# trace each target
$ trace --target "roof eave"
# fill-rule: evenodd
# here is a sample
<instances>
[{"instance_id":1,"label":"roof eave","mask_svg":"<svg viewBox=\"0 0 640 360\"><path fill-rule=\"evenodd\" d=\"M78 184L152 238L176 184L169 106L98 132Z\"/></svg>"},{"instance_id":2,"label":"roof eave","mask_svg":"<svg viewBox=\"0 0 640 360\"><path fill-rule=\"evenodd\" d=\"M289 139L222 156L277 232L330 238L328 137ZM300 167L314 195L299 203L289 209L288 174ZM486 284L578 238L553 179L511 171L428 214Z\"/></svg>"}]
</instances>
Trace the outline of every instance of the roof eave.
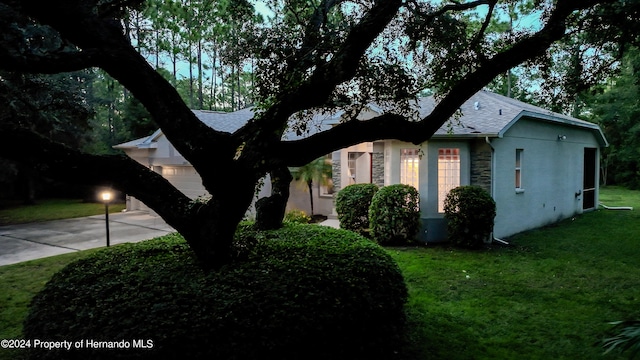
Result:
<instances>
[{"instance_id":1,"label":"roof eave","mask_svg":"<svg viewBox=\"0 0 640 360\"><path fill-rule=\"evenodd\" d=\"M436 139L440 140L451 139L453 140L458 139L470 139L487 138L487 137L491 138L495 138L499 137L498 134L494 133L472 133L468 134L434 134L431 139Z\"/></svg>"},{"instance_id":2,"label":"roof eave","mask_svg":"<svg viewBox=\"0 0 640 360\"><path fill-rule=\"evenodd\" d=\"M505 133L518 121L522 118L529 118L556 123L558 123L570 126L588 129L595 132L597 140L601 147L608 147L609 144L600 127L596 124L573 120L548 113L548 114L530 111L526 110L522 110L519 114L504 127L502 128L498 134L498 138L503 138Z\"/></svg>"}]
</instances>

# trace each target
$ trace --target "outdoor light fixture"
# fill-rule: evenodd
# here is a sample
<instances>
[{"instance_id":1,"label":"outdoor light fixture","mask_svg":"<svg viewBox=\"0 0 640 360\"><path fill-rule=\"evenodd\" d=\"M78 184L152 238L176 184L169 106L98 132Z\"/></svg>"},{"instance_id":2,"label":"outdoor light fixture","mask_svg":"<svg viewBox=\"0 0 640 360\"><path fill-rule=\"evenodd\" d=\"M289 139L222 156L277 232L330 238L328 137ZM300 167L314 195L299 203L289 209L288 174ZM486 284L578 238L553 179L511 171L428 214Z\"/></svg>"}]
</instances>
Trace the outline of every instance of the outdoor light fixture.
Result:
<instances>
[{"instance_id":1,"label":"outdoor light fixture","mask_svg":"<svg viewBox=\"0 0 640 360\"><path fill-rule=\"evenodd\" d=\"M562 141L567 139L566 135L558 135L558 141Z\"/></svg>"},{"instance_id":2,"label":"outdoor light fixture","mask_svg":"<svg viewBox=\"0 0 640 360\"><path fill-rule=\"evenodd\" d=\"M106 203L108 203L111 199L112 195L111 192L107 191L105 191L101 193L102 200Z\"/></svg>"},{"instance_id":3,"label":"outdoor light fixture","mask_svg":"<svg viewBox=\"0 0 640 360\"><path fill-rule=\"evenodd\" d=\"M109 247L110 245L110 241L109 220L109 214L108 207L109 203L112 199L112 193L109 191L103 191L101 194L101 198L103 201L105 205L105 214L106 236L106 246Z\"/></svg>"}]
</instances>

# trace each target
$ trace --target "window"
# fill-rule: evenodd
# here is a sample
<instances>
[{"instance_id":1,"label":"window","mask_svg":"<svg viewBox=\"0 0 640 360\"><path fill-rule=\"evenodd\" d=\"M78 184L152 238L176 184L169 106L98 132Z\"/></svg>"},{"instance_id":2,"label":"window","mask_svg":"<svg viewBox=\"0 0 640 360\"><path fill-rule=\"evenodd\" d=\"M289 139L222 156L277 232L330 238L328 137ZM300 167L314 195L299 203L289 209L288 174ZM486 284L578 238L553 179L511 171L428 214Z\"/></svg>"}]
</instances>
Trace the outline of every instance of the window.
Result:
<instances>
[{"instance_id":1,"label":"window","mask_svg":"<svg viewBox=\"0 0 640 360\"><path fill-rule=\"evenodd\" d=\"M523 153L523 149L516 149L515 160L515 185L516 191L521 190L523 189L522 182L522 165Z\"/></svg>"},{"instance_id":2,"label":"window","mask_svg":"<svg viewBox=\"0 0 640 360\"><path fill-rule=\"evenodd\" d=\"M444 212L444 201L449 191L456 187L460 186L460 152L458 148L443 148L438 150L438 212Z\"/></svg>"},{"instance_id":3,"label":"window","mask_svg":"<svg viewBox=\"0 0 640 360\"><path fill-rule=\"evenodd\" d=\"M400 182L403 184L410 185L419 190L419 163L420 159L419 154L419 149L401 149L400 160Z\"/></svg>"},{"instance_id":4,"label":"window","mask_svg":"<svg viewBox=\"0 0 640 360\"><path fill-rule=\"evenodd\" d=\"M372 183L372 168L371 153L365 152L348 152L348 172L349 182L347 185L359 183Z\"/></svg>"},{"instance_id":5,"label":"window","mask_svg":"<svg viewBox=\"0 0 640 360\"><path fill-rule=\"evenodd\" d=\"M363 153L355 152L349 152L348 155L348 168L349 184L355 184L356 182L356 178L357 160L362 154Z\"/></svg>"}]
</instances>

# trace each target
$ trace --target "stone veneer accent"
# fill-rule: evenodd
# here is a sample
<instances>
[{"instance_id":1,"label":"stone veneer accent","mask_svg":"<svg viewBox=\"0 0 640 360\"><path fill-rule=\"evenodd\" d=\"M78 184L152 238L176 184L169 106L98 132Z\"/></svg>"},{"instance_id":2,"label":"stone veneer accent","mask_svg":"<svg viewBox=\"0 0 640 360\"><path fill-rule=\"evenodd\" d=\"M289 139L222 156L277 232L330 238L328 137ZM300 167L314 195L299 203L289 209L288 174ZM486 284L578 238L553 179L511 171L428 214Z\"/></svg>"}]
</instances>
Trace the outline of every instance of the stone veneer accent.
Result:
<instances>
[{"instance_id":1,"label":"stone veneer accent","mask_svg":"<svg viewBox=\"0 0 640 360\"><path fill-rule=\"evenodd\" d=\"M372 183L373 183L381 187L384 186L384 152L372 152Z\"/></svg>"},{"instance_id":2,"label":"stone veneer accent","mask_svg":"<svg viewBox=\"0 0 640 360\"><path fill-rule=\"evenodd\" d=\"M491 172L491 160L492 154L490 146L484 142L477 141L471 144L471 152L470 156L471 166L471 185L479 186L491 194L492 175Z\"/></svg>"},{"instance_id":3,"label":"stone veneer accent","mask_svg":"<svg viewBox=\"0 0 640 360\"><path fill-rule=\"evenodd\" d=\"M340 158L337 158L332 160L332 177L334 193L337 193L341 188L341 162Z\"/></svg>"}]
</instances>

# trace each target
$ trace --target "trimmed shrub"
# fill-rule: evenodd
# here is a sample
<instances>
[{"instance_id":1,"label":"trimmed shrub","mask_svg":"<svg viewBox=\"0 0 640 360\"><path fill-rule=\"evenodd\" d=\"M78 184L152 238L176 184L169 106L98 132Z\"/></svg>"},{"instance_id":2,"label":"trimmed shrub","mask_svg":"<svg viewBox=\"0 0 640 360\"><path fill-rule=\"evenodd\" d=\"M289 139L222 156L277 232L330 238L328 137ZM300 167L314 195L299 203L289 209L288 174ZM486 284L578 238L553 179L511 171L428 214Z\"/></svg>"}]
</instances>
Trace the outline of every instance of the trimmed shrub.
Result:
<instances>
[{"instance_id":1,"label":"trimmed shrub","mask_svg":"<svg viewBox=\"0 0 640 360\"><path fill-rule=\"evenodd\" d=\"M474 186L463 186L452 189L445 198L444 206L445 218L447 221L448 239L455 245L467 248L477 248L481 247L486 239L488 239L493 230L494 220L496 213L496 204L488 192L480 187Z\"/></svg>"},{"instance_id":2,"label":"trimmed shrub","mask_svg":"<svg viewBox=\"0 0 640 360\"><path fill-rule=\"evenodd\" d=\"M311 221L311 217L307 215L304 211L295 209L294 209L285 213L284 220L282 221L286 222L303 224L307 224Z\"/></svg>"},{"instance_id":3,"label":"trimmed shrub","mask_svg":"<svg viewBox=\"0 0 640 360\"><path fill-rule=\"evenodd\" d=\"M140 243L111 247L71 264L55 275L34 299L24 326L24 337L32 339L65 340L126 341L131 347L127 349L102 349L90 348L67 350L31 350L31 359L144 359L173 358L196 359L286 359L391 358L398 349L404 329L404 307L407 297L407 290L398 267L388 254L374 243L352 232L314 225L289 224L278 230L258 233L249 225L240 226L239 242L256 244L241 259L217 271L205 272L199 268L189 248L180 236L172 235ZM133 349L134 340L151 340L153 347L148 349Z\"/></svg>"},{"instance_id":4,"label":"trimmed shrub","mask_svg":"<svg viewBox=\"0 0 640 360\"><path fill-rule=\"evenodd\" d=\"M381 188L374 196L371 203L369 211L370 230L372 239L381 244L400 244L412 242L419 230L420 223L419 194L415 188L409 185L401 184L396 184Z\"/></svg>"},{"instance_id":5,"label":"trimmed shrub","mask_svg":"<svg viewBox=\"0 0 640 360\"><path fill-rule=\"evenodd\" d=\"M362 184L352 184L340 190L336 196L336 210L341 228L357 232L364 235L369 228L369 219L368 214L370 205L373 197L379 189L375 184L364 183Z\"/></svg>"}]
</instances>

